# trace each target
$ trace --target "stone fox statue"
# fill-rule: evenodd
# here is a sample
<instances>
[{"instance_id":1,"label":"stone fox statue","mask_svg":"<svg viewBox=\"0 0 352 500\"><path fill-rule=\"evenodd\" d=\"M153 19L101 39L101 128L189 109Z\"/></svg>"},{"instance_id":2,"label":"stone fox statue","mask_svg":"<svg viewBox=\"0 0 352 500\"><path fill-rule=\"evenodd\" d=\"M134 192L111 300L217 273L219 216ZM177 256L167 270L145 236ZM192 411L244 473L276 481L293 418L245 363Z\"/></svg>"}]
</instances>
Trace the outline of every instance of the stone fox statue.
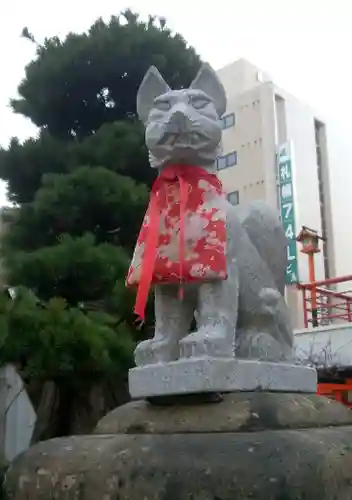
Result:
<instances>
[{"instance_id":1,"label":"stone fox statue","mask_svg":"<svg viewBox=\"0 0 352 500\"><path fill-rule=\"evenodd\" d=\"M194 357L236 357L288 362L292 354L293 335L284 296L284 281L287 253L287 240L276 212L262 202L255 202L243 209L231 205L223 194L216 173L216 161L221 140L220 118L226 110L226 97L224 89L216 74L208 64L204 64L189 89L171 90L155 67L148 70L140 86L137 97L137 112L146 127L145 135L151 166L160 172L156 183L170 182L162 194L162 188L154 190L155 204L148 209L127 278L127 286L139 285L146 275L155 290L155 338L141 342L136 348L135 359L137 366ZM154 232L154 250L147 250L148 231ZM195 316L198 330L190 334L190 324ZM182 246L184 244L183 269L179 270ZM187 191L189 200L181 202L182 190ZM179 296L178 278L182 281L183 298ZM176 278L168 281L164 279L165 273ZM179 214L183 202L184 216ZM186 181L178 183L185 173Z\"/></svg>"}]
</instances>

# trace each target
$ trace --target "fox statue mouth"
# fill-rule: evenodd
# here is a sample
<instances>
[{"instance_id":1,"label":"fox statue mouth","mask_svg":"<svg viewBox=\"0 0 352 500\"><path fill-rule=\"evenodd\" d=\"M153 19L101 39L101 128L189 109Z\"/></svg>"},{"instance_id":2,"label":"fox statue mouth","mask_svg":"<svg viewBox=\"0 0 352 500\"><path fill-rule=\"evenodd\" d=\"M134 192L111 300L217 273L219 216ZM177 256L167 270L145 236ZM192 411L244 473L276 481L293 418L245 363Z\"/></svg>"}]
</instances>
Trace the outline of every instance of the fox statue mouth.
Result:
<instances>
[{"instance_id":1,"label":"fox statue mouth","mask_svg":"<svg viewBox=\"0 0 352 500\"><path fill-rule=\"evenodd\" d=\"M158 143L159 146L179 146L183 147L192 146L196 146L201 144L209 140L205 135L197 132L183 132L181 133L165 133L161 138Z\"/></svg>"}]
</instances>

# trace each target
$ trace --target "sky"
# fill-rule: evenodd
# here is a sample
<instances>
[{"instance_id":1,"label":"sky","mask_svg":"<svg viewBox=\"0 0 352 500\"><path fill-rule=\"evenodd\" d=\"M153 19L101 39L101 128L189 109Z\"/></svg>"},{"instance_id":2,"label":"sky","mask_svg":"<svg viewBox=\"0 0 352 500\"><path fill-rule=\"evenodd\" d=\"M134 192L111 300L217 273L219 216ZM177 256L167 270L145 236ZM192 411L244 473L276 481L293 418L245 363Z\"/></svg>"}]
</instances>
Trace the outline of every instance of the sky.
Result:
<instances>
[{"instance_id":1,"label":"sky","mask_svg":"<svg viewBox=\"0 0 352 500\"><path fill-rule=\"evenodd\" d=\"M6 0L0 8L0 56L2 71L0 79L0 146L7 146L10 136L18 136L21 140L35 133L35 128L25 119L12 113L8 106L9 99L16 95L17 85L24 76L24 68L34 55L34 47L30 42L19 37L25 25L40 43L47 36L65 36L69 31L80 32L85 30L99 17L106 19L128 7L144 16L151 14L166 17L169 26L182 34L198 53L216 69L242 57L270 73L275 83L316 109L334 132L333 150L346 160L346 164L332 165L332 193L335 219L347 217L346 205L350 198L346 182L352 183L352 163L348 158L348 136L352 111L352 72L350 66L352 37L349 0L219 0L212 2L181 0L143 0L127 2L116 0L103 0L88 2L73 0L62 0L55 2L40 0ZM0 190L0 205L5 204L5 189Z\"/></svg>"}]
</instances>

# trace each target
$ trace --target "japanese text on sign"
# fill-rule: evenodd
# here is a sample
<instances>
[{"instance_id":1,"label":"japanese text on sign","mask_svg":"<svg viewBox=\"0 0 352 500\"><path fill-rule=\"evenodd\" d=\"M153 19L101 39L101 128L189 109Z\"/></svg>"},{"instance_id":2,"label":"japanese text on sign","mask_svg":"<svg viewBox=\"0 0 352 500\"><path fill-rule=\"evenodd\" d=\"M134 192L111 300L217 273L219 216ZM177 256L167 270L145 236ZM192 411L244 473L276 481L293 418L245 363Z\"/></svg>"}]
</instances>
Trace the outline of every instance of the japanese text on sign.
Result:
<instances>
[{"instance_id":1,"label":"japanese text on sign","mask_svg":"<svg viewBox=\"0 0 352 500\"><path fill-rule=\"evenodd\" d=\"M291 151L292 147L290 143L287 143L280 146L277 155L277 162L279 189L279 197L281 218L285 233L288 241L287 248L286 284L293 284L298 282L298 272L297 251L295 221L294 198L293 186L292 163L292 156Z\"/></svg>"}]
</instances>

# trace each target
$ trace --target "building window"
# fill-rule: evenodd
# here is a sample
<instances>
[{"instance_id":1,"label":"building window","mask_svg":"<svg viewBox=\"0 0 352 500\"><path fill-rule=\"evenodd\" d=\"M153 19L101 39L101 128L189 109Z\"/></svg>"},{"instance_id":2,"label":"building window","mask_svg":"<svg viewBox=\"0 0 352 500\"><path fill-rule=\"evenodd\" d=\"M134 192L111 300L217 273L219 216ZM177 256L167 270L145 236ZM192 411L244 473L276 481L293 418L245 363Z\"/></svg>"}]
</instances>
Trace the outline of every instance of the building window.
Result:
<instances>
[{"instance_id":1,"label":"building window","mask_svg":"<svg viewBox=\"0 0 352 500\"><path fill-rule=\"evenodd\" d=\"M237 153L238 152L234 151L224 156L219 156L217 159L217 170L222 170L229 167L233 166L237 164Z\"/></svg>"},{"instance_id":2,"label":"building window","mask_svg":"<svg viewBox=\"0 0 352 500\"><path fill-rule=\"evenodd\" d=\"M233 205L238 205L239 203L239 191L235 191L228 193L227 198L229 202Z\"/></svg>"},{"instance_id":3,"label":"building window","mask_svg":"<svg viewBox=\"0 0 352 500\"><path fill-rule=\"evenodd\" d=\"M220 125L223 130L231 127L234 126L235 122L235 114L233 113L231 113L224 116L220 119Z\"/></svg>"}]
</instances>

